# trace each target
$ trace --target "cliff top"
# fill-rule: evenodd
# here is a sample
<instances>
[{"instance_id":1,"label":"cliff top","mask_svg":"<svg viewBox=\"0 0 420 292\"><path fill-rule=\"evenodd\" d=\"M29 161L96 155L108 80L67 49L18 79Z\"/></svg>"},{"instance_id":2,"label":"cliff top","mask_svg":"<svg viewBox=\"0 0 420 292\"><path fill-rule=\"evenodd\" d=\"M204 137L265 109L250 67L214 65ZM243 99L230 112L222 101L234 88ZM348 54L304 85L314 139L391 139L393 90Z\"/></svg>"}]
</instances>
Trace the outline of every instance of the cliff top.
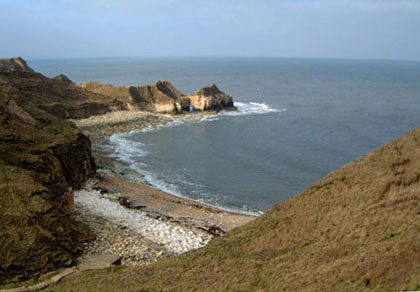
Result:
<instances>
[{"instance_id":1,"label":"cliff top","mask_svg":"<svg viewBox=\"0 0 420 292\"><path fill-rule=\"evenodd\" d=\"M227 95L227 94L223 92L213 83L213 84L209 85L211 86L201 88L196 91L193 95L213 96L220 95L218 94L223 94Z\"/></svg>"},{"instance_id":2,"label":"cliff top","mask_svg":"<svg viewBox=\"0 0 420 292\"><path fill-rule=\"evenodd\" d=\"M15 57L11 58L8 58L0 59L0 72L15 71L19 71L34 72L34 70L33 69L29 67L25 60L20 57Z\"/></svg>"},{"instance_id":3,"label":"cliff top","mask_svg":"<svg viewBox=\"0 0 420 292\"><path fill-rule=\"evenodd\" d=\"M73 85L73 82L70 78L63 74L58 74L58 75L53 78L53 79L62 81L63 82L68 83L72 83Z\"/></svg>"}]
</instances>

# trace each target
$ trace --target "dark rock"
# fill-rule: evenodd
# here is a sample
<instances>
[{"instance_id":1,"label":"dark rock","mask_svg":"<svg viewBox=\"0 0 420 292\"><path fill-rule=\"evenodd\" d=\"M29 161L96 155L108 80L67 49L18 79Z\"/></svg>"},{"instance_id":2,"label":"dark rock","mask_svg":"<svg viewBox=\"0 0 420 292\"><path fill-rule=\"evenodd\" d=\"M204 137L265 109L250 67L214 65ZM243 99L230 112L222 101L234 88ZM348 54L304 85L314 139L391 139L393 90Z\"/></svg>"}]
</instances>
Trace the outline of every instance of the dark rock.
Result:
<instances>
[{"instance_id":1,"label":"dark rock","mask_svg":"<svg viewBox=\"0 0 420 292\"><path fill-rule=\"evenodd\" d=\"M131 198L122 196L118 198L119 203L124 206L131 209L135 209L139 210L144 209L148 206L145 205L137 199L135 198Z\"/></svg>"},{"instance_id":2,"label":"dark rock","mask_svg":"<svg viewBox=\"0 0 420 292\"><path fill-rule=\"evenodd\" d=\"M70 78L63 74L60 74L58 75L52 79L57 80L64 82L65 83L69 83L74 84L72 80Z\"/></svg>"},{"instance_id":3,"label":"dark rock","mask_svg":"<svg viewBox=\"0 0 420 292\"><path fill-rule=\"evenodd\" d=\"M161 212L156 211L156 210L147 209L143 211L145 211L147 216L151 218L153 218L159 220L163 220L167 221L172 219L173 217L167 214L165 214Z\"/></svg>"},{"instance_id":4,"label":"dark rock","mask_svg":"<svg viewBox=\"0 0 420 292\"><path fill-rule=\"evenodd\" d=\"M95 187L92 187L94 188L92 189L100 192L100 194L104 194L109 193L109 190L106 188L99 186Z\"/></svg>"}]
</instances>

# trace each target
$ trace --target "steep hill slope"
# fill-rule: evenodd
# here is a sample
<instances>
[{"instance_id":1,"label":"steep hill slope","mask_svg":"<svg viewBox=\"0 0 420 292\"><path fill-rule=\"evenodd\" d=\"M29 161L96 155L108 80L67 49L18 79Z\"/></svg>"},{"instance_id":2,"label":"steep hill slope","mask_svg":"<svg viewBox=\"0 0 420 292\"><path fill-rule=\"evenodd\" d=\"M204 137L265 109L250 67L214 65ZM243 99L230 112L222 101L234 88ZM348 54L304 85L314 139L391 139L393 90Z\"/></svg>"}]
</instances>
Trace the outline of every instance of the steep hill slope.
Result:
<instances>
[{"instance_id":1,"label":"steep hill slope","mask_svg":"<svg viewBox=\"0 0 420 292\"><path fill-rule=\"evenodd\" d=\"M277 204L268 212L253 222L230 232L225 236L214 240L206 247L180 256L169 258L148 267L124 268L87 273L64 281L57 286L51 287L49 291L381 291L420 290L420 127L413 131L337 170L309 187L299 195Z\"/></svg>"}]
</instances>

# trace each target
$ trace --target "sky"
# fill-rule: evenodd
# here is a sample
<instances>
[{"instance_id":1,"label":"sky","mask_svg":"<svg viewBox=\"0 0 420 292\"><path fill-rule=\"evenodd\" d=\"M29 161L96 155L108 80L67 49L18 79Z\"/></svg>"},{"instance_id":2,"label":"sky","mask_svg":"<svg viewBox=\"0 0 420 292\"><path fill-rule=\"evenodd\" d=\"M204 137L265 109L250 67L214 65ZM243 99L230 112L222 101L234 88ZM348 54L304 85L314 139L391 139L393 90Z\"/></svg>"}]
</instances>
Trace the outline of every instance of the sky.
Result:
<instances>
[{"instance_id":1,"label":"sky","mask_svg":"<svg viewBox=\"0 0 420 292\"><path fill-rule=\"evenodd\" d=\"M25 0L0 0L0 57L20 56L30 59L77 58L100 57L236 56L268 56L291 57L420 60L420 0L209 0Z\"/></svg>"}]
</instances>

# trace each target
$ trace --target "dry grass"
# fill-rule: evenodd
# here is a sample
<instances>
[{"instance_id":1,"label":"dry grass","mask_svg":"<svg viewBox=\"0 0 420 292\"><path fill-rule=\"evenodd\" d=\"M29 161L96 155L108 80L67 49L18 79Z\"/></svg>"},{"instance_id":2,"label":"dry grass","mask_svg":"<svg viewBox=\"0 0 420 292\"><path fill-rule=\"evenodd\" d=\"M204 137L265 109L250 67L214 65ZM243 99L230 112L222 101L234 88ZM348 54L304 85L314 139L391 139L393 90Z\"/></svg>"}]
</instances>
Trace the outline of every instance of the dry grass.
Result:
<instances>
[{"instance_id":1,"label":"dry grass","mask_svg":"<svg viewBox=\"0 0 420 292\"><path fill-rule=\"evenodd\" d=\"M52 287L47 291L392 291L420 289L420 127L410 133L337 170L311 186L299 195L273 206L271 210L256 220L229 233L224 237L213 240L207 247L180 256L169 258L149 267L137 268L127 268L88 273L63 281L60 285Z\"/></svg>"}]
</instances>

